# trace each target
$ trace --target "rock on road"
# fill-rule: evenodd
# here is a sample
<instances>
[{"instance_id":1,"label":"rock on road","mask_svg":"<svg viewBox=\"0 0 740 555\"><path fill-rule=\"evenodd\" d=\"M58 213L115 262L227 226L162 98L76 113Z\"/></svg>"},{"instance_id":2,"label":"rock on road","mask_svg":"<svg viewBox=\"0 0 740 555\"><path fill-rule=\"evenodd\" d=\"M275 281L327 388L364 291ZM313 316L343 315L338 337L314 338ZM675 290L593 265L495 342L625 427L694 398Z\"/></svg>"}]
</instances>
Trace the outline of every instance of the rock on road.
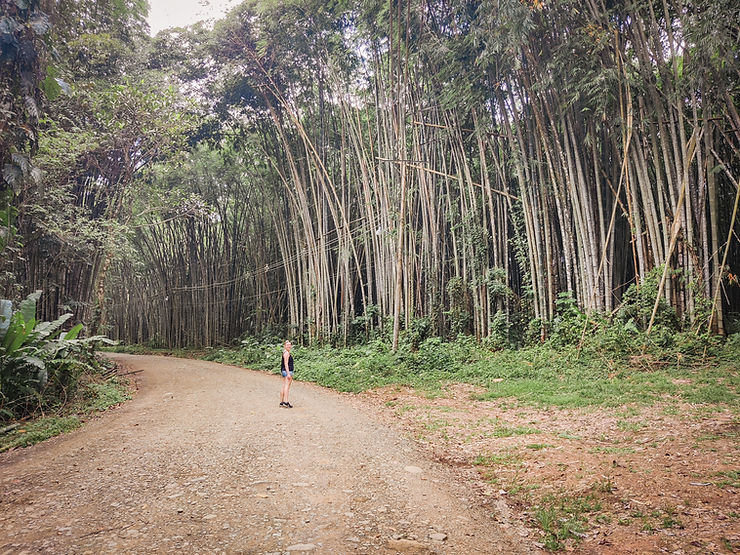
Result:
<instances>
[{"instance_id":1,"label":"rock on road","mask_svg":"<svg viewBox=\"0 0 740 555\"><path fill-rule=\"evenodd\" d=\"M135 399L88 422L82 429L36 446L0 455L0 553L152 553L182 551L190 553L524 553L532 550L508 535L484 510L470 507L450 471L426 458L402 432L382 421L354 398L295 381L291 393L294 409L278 408L280 377L204 361L118 354L109 356L131 370L142 370Z\"/></svg>"}]
</instances>

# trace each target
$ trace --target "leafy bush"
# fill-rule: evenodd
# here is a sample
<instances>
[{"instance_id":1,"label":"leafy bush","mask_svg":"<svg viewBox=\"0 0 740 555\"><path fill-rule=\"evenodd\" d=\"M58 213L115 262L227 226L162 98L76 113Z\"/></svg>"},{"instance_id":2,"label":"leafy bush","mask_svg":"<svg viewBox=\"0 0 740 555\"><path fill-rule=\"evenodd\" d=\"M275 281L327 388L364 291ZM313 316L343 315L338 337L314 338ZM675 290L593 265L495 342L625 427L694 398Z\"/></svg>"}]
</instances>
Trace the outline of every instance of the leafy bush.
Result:
<instances>
[{"instance_id":1,"label":"leafy bush","mask_svg":"<svg viewBox=\"0 0 740 555\"><path fill-rule=\"evenodd\" d=\"M579 342L586 326L586 316L583 311L579 308L575 300L570 292L563 292L558 294L556 302L557 310L557 315L552 323L552 330L550 338L551 343L556 346L574 345Z\"/></svg>"},{"instance_id":2,"label":"leafy bush","mask_svg":"<svg viewBox=\"0 0 740 555\"><path fill-rule=\"evenodd\" d=\"M641 331L646 329L650 320L656 301L659 284L663 270L663 265L655 268L647 274L640 285L631 284L622 297L622 304L615 317L615 322L624 324L631 323ZM675 310L664 297L661 297L655 317L654 325L672 331L678 331L681 325Z\"/></svg>"},{"instance_id":3,"label":"leafy bush","mask_svg":"<svg viewBox=\"0 0 740 555\"><path fill-rule=\"evenodd\" d=\"M241 341L241 346L235 349L231 348L215 349L203 357L206 360L210 360L252 368L266 370L280 368L280 355L282 351L282 343L273 340L262 342L255 338L248 337Z\"/></svg>"},{"instance_id":4,"label":"leafy bush","mask_svg":"<svg viewBox=\"0 0 740 555\"><path fill-rule=\"evenodd\" d=\"M66 314L52 322L37 322L35 317L36 305L41 293L37 291L21 302L18 310L13 311L11 302L7 300L0 301L0 419L21 417L51 403L56 399L68 396L77 385L81 371L91 368L94 357L91 347L97 341L112 343L101 335L85 339L78 339L82 323L65 332L61 328L73 315Z\"/></svg>"},{"instance_id":5,"label":"leafy bush","mask_svg":"<svg viewBox=\"0 0 740 555\"><path fill-rule=\"evenodd\" d=\"M740 357L740 336L733 336L724 343L717 341L710 342L694 333L675 333L670 348L645 340L644 333L623 324L612 325L603 320L594 320L598 326L591 330L581 348L576 345L555 346L551 341L516 350L506 349L493 351L470 336L460 335L450 342L433 336L421 342L417 351L412 351L409 342L402 344L398 352L392 352L389 343L382 340L341 348L326 346L296 346L293 351L296 362L296 378L301 381L309 381L341 391L358 392L388 385L400 385L420 388L433 393L449 382L465 382L485 387L489 390L480 397L486 399L512 398L526 404L568 407L595 406L618 406L628 403L651 403L669 397L697 403L740 405L740 376L736 362ZM247 341L243 349L213 351L208 359L278 372L281 345Z\"/></svg>"},{"instance_id":6,"label":"leafy bush","mask_svg":"<svg viewBox=\"0 0 740 555\"><path fill-rule=\"evenodd\" d=\"M436 371L453 372L457 369L457 362L451 350L439 337L434 337L426 340L420 345L417 352L409 351L402 351L399 357L411 373L432 373Z\"/></svg>"},{"instance_id":7,"label":"leafy bush","mask_svg":"<svg viewBox=\"0 0 740 555\"><path fill-rule=\"evenodd\" d=\"M86 406L88 411L102 411L119 404L131 398L131 396L123 385L117 379L113 379L102 383L91 383L86 386L87 401Z\"/></svg>"}]
</instances>

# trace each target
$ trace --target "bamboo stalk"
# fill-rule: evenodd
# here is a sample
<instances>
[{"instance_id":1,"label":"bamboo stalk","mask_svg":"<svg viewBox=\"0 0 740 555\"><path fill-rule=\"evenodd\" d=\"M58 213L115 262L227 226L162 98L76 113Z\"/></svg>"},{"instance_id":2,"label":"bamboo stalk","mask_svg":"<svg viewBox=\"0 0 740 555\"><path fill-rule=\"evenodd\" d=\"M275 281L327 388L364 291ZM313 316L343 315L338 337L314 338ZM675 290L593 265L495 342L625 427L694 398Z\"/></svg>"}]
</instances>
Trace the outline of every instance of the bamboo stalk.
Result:
<instances>
[{"instance_id":1,"label":"bamboo stalk","mask_svg":"<svg viewBox=\"0 0 740 555\"><path fill-rule=\"evenodd\" d=\"M666 254L663 271L656 296L656 300L654 305L646 332L646 338L649 337L659 305L668 272L670 258L676 245L681 225L682 204L684 200L688 179L688 170L685 170L684 175L677 205L674 209L674 221L672 227L671 238L668 250ZM696 149L697 133L695 129L689 140L687 145L688 157L684 163L687 168L692 163Z\"/></svg>"},{"instance_id":2,"label":"bamboo stalk","mask_svg":"<svg viewBox=\"0 0 740 555\"><path fill-rule=\"evenodd\" d=\"M708 328L711 332L714 316L717 310L718 300L722 282L722 276L727 260L738 210L738 205L740 201L740 186L735 178L729 172L723 163L723 168L735 186L736 192L731 219L728 231L728 235L721 264L716 270L719 274L713 297L711 310L708 322Z\"/></svg>"}]
</instances>

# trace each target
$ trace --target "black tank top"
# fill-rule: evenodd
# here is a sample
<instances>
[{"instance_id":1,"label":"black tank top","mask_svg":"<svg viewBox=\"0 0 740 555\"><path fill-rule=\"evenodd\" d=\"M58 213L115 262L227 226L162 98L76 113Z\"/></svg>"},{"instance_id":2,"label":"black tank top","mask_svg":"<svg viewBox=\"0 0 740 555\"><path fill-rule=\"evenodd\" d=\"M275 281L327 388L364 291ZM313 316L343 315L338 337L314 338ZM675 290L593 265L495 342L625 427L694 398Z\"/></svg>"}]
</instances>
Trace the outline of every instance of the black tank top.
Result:
<instances>
[{"instance_id":1,"label":"black tank top","mask_svg":"<svg viewBox=\"0 0 740 555\"><path fill-rule=\"evenodd\" d=\"M294 365L293 358L291 354L289 354L288 365L288 369L290 372L294 372ZM281 357L281 371L285 371L286 370L285 365L285 361L284 357L285 356Z\"/></svg>"}]
</instances>

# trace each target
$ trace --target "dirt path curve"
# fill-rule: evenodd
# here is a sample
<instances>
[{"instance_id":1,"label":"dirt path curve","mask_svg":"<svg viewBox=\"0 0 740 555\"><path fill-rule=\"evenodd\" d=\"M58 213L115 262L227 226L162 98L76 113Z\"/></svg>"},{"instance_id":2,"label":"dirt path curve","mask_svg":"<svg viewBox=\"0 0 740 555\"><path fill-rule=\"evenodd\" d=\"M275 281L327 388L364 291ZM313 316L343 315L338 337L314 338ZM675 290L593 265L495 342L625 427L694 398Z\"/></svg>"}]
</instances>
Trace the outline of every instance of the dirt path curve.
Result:
<instances>
[{"instance_id":1,"label":"dirt path curve","mask_svg":"<svg viewBox=\"0 0 740 555\"><path fill-rule=\"evenodd\" d=\"M426 459L403 434L380 420L356 400L298 381L290 394L295 409L278 409L279 377L218 364L184 359L126 355L111 356L132 370L143 370L135 399L89 422L83 429L36 446L0 456L0 553L143 553L147 552L230 553L522 553L531 551L501 530L485 512L469 507L449 470Z\"/></svg>"}]
</instances>

